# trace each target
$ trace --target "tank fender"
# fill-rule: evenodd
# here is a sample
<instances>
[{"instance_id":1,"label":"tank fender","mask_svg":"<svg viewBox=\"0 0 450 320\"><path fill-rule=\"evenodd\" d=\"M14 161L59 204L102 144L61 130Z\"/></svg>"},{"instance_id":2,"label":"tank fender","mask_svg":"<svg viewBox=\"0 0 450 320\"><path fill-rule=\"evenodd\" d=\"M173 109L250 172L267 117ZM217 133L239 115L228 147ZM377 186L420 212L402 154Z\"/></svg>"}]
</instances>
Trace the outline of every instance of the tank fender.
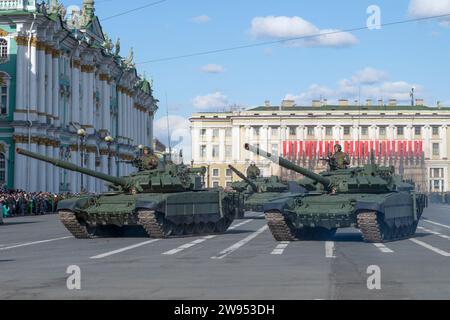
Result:
<instances>
[{"instance_id":1,"label":"tank fender","mask_svg":"<svg viewBox=\"0 0 450 320\"><path fill-rule=\"evenodd\" d=\"M85 197L83 198L76 198L59 201L57 207L57 211L69 211L76 212L82 210L86 208L90 205L90 199L94 199L91 197Z\"/></svg>"},{"instance_id":2,"label":"tank fender","mask_svg":"<svg viewBox=\"0 0 450 320\"><path fill-rule=\"evenodd\" d=\"M355 212L363 210L373 211L380 212L384 212L384 207L382 203L372 202L361 201L357 201L354 206L354 210Z\"/></svg>"},{"instance_id":3,"label":"tank fender","mask_svg":"<svg viewBox=\"0 0 450 320\"><path fill-rule=\"evenodd\" d=\"M293 206L294 200L293 198L285 198L283 199L275 199L264 204L263 208L264 212L275 211L283 212L286 209L288 209Z\"/></svg>"},{"instance_id":4,"label":"tank fender","mask_svg":"<svg viewBox=\"0 0 450 320\"><path fill-rule=\"evenodd\" d=\"M156 201L148 199L149 200L143 199L137 199L135 203L135 207L137 210L140 209L144 209L156 211L161 211L162 204L160 201Z\"/></svg>"}]
</instances>

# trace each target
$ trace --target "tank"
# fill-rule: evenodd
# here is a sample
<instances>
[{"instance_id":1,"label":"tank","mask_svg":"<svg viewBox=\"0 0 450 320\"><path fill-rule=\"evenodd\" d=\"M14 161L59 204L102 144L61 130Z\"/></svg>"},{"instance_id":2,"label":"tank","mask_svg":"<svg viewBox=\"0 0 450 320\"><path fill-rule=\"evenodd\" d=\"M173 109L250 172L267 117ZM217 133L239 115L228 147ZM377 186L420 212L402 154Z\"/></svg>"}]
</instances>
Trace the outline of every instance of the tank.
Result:
<instances>
[{"instance_id":1,"label":"tank","mask_svg":"<svg viewBox=\"0 0 450 320\"><path fill-rule=\"evenodd\" d=\"M220 189L204 189L203 182L204 168L191 169L184 165L176 165L171 162L161 161L158 168L153 170L143 170L125 177L115 177L77 166L67 162L42 156L38 154L17 148L17 153L52 164L55 166L97 178L107 182L110 191L99 195L82 195L58 202L57 209L61 222L75 237L84 239L102 236L123 236L125 231L131 228L143 229L149 238L165 238L174 236L201 235L220 233L225 232L233 221L242 204L236 194L226 192Z\"/></svg>"},{"instance_id":2,"label":"tank","mask_svg":"<svg viewBox=\"0 0 450 320\"><path fill-rule=\"evenodd\" d=\"M288 185L282 181L279 177L275 176L269 177L259 177L255 179L251 179L247 177L241 172L230 164L229 167L242 181L232 183L231 188L236 191L242 194L244 199L244 209L247 211L262 212L265 203L280 196L280 194L289 191ZM243 214L239 217L243 219Z\"/></svg>"},{"instance_id":3,"label":"tank","mask_svg":"<svg viewBox=\"0 0 450 320\"><path fill-rule=\"evenodd\" d=\"M273 155L246 143L245 149L271 160L284 168L301 174L305 177L298 182L309 192L302 194L291 194L271 201L264 206L264 211L269 228L275 239L279 241L286 241L316 239L322 239L332 237L339 228L355 227L360 229L364 241L377 243L403 239L411 237L415 234L417 226L424 209L428 203L426 195L414 191L414 185L404 182L401 176L396 175L394 167L383 167L372 163L364 166L323 172L318 174L301 167L281 157Z\"/></svg>"}]
</instances>

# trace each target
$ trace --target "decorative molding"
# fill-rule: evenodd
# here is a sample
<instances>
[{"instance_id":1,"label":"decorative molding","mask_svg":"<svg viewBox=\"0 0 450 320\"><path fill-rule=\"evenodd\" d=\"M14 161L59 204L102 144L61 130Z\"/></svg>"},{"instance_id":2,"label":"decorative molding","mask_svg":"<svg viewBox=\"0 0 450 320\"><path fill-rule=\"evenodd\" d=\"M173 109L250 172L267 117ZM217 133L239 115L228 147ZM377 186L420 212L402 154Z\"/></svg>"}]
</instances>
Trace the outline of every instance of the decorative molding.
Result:
<instances>
[{"instance_id":1,"label":"decorative molding","mask_svg":"<svg viewBox=\"0 0 450 320\"><path fill-rule=\"evenodd\" d=\"M81 61L76 59L72 59L72 68L81 69Z\"/></svg>"},{"instance_id":2,"label":"decorative molding","mask_svg":"<svg viewBox=\"0 0 450 320\"><path fill-rule=\"evenodd\" d=\"M36 47L38 51L45 51L47 47L47 44L44 42L38 41Z\"/></svg>"},{"instance_id":3,"label":"decorative molding","mask_svg":"<svg viewBox=\"0 0 450 320\"><path fill-rule=\"evenodd\" d=\"M1 28L0 29L0 37L7 37L9 34L7 31Z\"/></svg>"},{"instance_id":4,"label":"decorative molding","mask_svg":"<svg viewBox=\"0 0 450 320\"><path fill-rule=\"evenodd\" d=\"M110 80L110 78L108 74L105 74L103 73L99 75L99 79L100 81L104 81L109 82Z\"/></svg>"},{"instance_id":5,"label":"decorative molding","mask_svg":"<svg viewBox=\"0 0 450 320\"><path fill-rule=\"evenodd\" d=\"M27 37L23 36L17 36L15 39L18 46L27 46L28 44Z\"/></svg>"},{"instance_id":6,"label":"decorative molding","mask_svg":"<svg viewBox=\"0 0 450 320\"><path fill-rule=\"evenodd\" d=\"M93 65L81 65L81 72L88 73L94 73L95 69L95 66Z\"/></svg>"},{"instance_id":7,"label":"decorative molding","mask_svg":"<svg viewBox=\"0 0 450 320\"><path fill-rule=\"evenodd\" d=\"M59 58L61 54L61 51L60 51L56 49L52 49L52 53L51 53L53 58Z\"/></svg>"}]
</instances>

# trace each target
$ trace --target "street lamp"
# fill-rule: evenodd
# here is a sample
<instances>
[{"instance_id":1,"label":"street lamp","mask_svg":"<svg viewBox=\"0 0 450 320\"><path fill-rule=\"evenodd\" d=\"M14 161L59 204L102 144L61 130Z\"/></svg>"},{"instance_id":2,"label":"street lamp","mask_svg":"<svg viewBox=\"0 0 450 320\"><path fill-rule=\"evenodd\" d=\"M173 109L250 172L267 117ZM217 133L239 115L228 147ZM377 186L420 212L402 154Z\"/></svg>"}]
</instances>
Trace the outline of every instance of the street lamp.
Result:
<instances>
[{"instance_id":1,"label":"street lamp","mask_svg":"<svg viewBox=\"0 0 450 320\"><path fill-rule=\"evenodd\" d=\"M139 152L139 156L142 156L144 147L145 146L141 144L138 146Z\"/></svg>"},{"instance_id":2,"label":"street lamp","mask_svg":"<svg viewBox=\"0 0 450 320\"><path fill-rule=\"evenodd\" d=\"M85 130L81 128L77 132L77 134L80 139L81 158L81 168L84 168L84 144L85 138L87 134ZM84 190L84 174L82 174L81 177L81 191L83 194Z\"/></svg>"},{"instance_id":3,"label":"street lamp","mask_svg":"<svg viewBox=\"0 0 450 320\"><path fill-rule=\"evenodd\" d=\"M108 175L111 175L111 145L114 140L110 135L109 135L104 138L106 139L104 139L107 144L108 148Z\"/></svg>"}]
</instances>

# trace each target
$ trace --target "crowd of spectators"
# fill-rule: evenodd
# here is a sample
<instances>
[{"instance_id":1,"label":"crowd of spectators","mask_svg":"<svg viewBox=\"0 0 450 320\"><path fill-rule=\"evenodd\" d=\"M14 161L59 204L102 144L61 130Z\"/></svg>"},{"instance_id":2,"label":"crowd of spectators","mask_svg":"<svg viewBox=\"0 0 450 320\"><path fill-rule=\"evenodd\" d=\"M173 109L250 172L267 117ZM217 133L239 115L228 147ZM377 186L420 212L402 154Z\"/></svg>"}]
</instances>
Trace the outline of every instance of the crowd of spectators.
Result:
<instances>
[{"instance_id":1,"label":"crowd of spectators","mask_svg":"<svg viewBox=\"0 0 450 320\"><path fill-rule=\"evenodd\" d=\"M47 192L39 192L33 193L20 190L14 190L0 189L0 204L3 218L18 216L35 215L42 215L56 212L57 205L58 201L69 196L66 194L55 194Z\"/></svg>"}]
</instances>

